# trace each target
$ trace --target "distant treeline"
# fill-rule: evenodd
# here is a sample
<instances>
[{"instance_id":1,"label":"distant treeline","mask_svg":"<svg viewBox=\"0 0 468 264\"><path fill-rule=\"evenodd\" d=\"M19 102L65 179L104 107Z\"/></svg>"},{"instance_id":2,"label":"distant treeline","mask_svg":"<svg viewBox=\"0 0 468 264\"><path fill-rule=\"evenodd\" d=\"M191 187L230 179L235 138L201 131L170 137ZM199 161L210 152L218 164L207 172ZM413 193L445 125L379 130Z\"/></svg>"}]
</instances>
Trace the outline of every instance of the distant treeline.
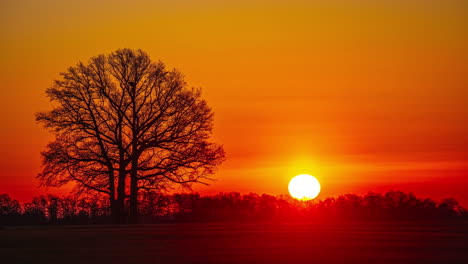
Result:
<instances>
[{"instance_id":1,"label":"distant treeline","mask_svg":"<svg viewBox=\"0 0 468 264\"><path fill-rule=\"evenodd\" d=\"M210 196L201 196L197 194L175 194L167 195L154 192L145 192L140 195L139 218L139 223L184 222L223 222L227 221L240 222L272 221L291 222L335 222L380 221L468 221L468 211L454 199L450 198L437 202L431 199L421 199L416 197L411 193L396 191L391 191L384 194L372 193L361 196L354 194L348 194L333 198L317 201L298 201L286 196L261 195L253 193L243 195L235 192L218 194ZM61 197L49 194L35 197L29 202L22 204L3 193L0 197L0 224L7 225L71 224L106 224L111 223L108 200L102 197L94 196L82 197L78 199L71 196Z\"/></svg>"}]
</instances>

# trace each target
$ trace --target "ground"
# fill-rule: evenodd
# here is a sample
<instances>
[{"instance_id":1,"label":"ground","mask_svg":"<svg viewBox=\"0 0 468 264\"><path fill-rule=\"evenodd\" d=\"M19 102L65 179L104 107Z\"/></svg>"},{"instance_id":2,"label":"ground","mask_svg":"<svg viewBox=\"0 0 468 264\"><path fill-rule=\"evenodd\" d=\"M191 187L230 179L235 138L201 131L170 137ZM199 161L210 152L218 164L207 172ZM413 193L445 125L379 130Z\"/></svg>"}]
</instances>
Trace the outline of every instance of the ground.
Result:
<instances>
[{"instance_id":1,"label":"ground","mask_svg":"<svg viewBox=\"0 0 468 264\"><path fill-rule=\"evenodd\" d=\"M203 224L169 224L134 226L47 226L3 227L0 231L0 263L181 263L398 263L468 263L468 225L462 225L368 224L322 224L318 225L302 224Z\"/></svg>"}]
</instances>

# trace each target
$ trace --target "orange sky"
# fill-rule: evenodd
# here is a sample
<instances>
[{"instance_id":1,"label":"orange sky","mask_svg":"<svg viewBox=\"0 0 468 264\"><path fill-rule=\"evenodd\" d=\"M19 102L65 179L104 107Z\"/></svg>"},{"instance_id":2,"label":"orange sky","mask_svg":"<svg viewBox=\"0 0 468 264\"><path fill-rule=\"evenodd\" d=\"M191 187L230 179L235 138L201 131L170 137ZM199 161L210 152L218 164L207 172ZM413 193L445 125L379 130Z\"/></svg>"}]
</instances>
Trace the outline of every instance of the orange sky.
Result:
<instances>
[{"instance_id":1,"label":"orange sky","mask_svg":"<svg viewBox=\"0 0 468 264\"><path fill-rule=\"evenodd\" d=\"M126 47L144 49L155 60L160 59L170 66L182 70L191 85L203 87L204 95L216 113L214 139L225 146L227 160L214 177L218 180L209 186L194 188L204 193L232 191L278 194L286 193L288 180L296 174L308 173L317 177L323 186L319 198L351 192L384 191L391 189L411 191L422 197L454 197L468 205L468 193L464 190L468 183L468 28L465 23L468 6L465 1L449 0L439 1L419 0L293 1L218 1L212 0L142 1L62 1L6 0L0 2L0 126L0 193L6 192L21 200L45 192L34 178L40 169L40 152L51 138L50 134L34 122L34 113L50 107L44 92L66 67L95 55Z\"/></svg>"}]
</instances>

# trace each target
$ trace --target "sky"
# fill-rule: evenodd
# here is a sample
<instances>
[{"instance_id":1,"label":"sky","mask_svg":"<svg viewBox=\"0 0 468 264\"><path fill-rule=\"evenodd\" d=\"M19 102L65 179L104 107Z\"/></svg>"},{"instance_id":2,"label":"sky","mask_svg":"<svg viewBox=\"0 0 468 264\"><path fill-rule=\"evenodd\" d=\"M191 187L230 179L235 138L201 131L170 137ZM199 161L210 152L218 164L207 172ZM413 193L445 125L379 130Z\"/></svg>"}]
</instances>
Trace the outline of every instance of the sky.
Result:
<instances>
[{"instance_id":1,"label":"sky","mask_svg":"<svg viewBox=\"0 0 468 264\"><path fill-rule=\"evenodd\" d=\"M465 25L468 5L465 1L449 0L440 1L366 0L343 1L255 0L222 1L208 0L65 1L3 0L0 5L0 193L8 193L15 198L23 201L42 193L66 193L66 190L38 188L39 184L35 177L40 170L40 153L54 137L34 121L34 113L49 110L51 106L44 92L68 67L97 55L123 48L144 49L154 61L160 60L184 73L189 85L203 88L203 96L215 112L215 128L213 140L224 145L228 160L218 169L210 186L195 186L193 190L206 194L234 191L248 193L286 194L288 181L297 174L307 173L315 176L323 184L319 199L346 193L362 194L373 191L401 190L436 199L453 197L468 205L468 193L464 190L468 184L468 29Z\"/></svg>"}]
</instances>

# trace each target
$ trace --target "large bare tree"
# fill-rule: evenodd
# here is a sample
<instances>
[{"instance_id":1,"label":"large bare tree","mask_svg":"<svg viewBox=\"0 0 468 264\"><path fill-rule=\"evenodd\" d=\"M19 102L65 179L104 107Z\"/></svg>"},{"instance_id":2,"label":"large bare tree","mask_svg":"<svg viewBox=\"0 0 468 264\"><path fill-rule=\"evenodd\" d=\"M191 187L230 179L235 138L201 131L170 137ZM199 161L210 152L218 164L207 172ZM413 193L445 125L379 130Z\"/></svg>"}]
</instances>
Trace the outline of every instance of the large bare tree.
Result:
<instances>
[{"instance_id":1,"label":"large bare tree","mask_svg":"<svg viewBox=\"0 0 468 264\"><path fill-rule=\"evenodd\" d=\"M61 74L61 78L50 88L46 92L54 106L52 111L37 113L37 120L54 133L56 138L43 153L43 171L37 176L43 186L61 186L70 182L75 182L75 191L79 193L93 191L108 195L114 221L122 223L125 207L125 199L130 197L130 222L136 222L138 213L138 192L142 189L153 189L160 190L172 184L180 184L187 187L196 182L204 183L224 159L224 152L222 147L209 141L213 126L213 112L201 95L200 89L189 88L180 72L173 70L167 70L162 62L153 63L147 54L141 50L121 49L107 55L101 55L91 58L88 63L80 63Z\"/></svg>"}]
</instances>

